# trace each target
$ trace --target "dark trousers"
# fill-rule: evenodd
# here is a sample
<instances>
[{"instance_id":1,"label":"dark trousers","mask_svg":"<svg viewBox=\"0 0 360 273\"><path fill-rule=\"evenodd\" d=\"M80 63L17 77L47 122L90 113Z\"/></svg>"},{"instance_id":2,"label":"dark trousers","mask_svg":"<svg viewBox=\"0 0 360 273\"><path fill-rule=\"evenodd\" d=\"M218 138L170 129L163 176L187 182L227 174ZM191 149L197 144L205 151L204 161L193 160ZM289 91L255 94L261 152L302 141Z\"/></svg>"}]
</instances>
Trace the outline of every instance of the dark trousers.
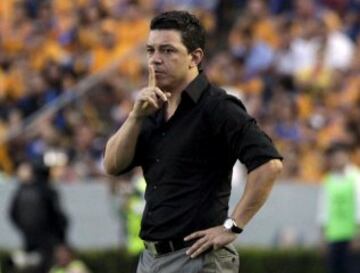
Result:
<instances>
[{"instance_id":1,"label":"dark trousers","mask_svg":"<svg viewBox=\"0 0 360 273\"><path fill-rule=\"evenodd\" d=\"M334 242L329 244L328 249L328 256L327 260L328 270L329 273L349 273L350 263L350 241L341 241L339 242Z\"/></svg>"},{"instance_id":2,"label":"dark trousers","mask_svg":"<svg viewBox=\"0 0 360 273\"><path fill-rule=\"evenodd\" d=\"M40 264L36 268L34 272L39 273L48 273L53 263L53 259L54 249L57 244L61 244L55 239L55 237L51 235L47 235L43 233L42 235L34 234L26 234L24 238L24 249L26 253L34 252L38 253L41 257Z\"/></svg>"}]
</instances>

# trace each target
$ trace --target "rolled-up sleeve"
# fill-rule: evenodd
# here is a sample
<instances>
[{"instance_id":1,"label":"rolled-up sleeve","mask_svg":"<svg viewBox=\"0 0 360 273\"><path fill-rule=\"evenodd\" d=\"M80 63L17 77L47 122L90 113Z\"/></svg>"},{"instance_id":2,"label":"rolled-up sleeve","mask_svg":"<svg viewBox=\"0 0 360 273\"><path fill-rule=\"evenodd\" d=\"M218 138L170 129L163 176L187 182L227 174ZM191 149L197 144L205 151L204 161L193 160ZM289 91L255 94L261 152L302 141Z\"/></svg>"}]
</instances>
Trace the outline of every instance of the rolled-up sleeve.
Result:
<instances>
[{"instance_id":1,"label":"rolled-up sleeve","mask_svg":"<svg viewBox=\"0 0 360 273\"><path fill-rule=\"evenodd\" d=\"M241 101L229 95L228 97L218 102L213 112L214 118L213 118L216 133L221 135L222 138L225 142L228 152L232 157L240 160L246 167L248 172L250 172L271 159L283 159L275 147L270 137L261 130L254 119L247 113L245 108Z\"/></svg>"}]
</instances>

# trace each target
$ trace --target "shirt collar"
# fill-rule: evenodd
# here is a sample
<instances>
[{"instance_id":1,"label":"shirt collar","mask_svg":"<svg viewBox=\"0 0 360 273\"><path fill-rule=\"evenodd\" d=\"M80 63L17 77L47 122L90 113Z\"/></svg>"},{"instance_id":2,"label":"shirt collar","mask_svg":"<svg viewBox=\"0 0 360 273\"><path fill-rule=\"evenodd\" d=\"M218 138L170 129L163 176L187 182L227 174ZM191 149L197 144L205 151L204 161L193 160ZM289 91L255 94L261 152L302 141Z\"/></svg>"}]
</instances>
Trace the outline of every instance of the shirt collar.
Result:
<instances>
[{"instance_id":1,"label":"shirt collar","mask_svg":"<svg viewBox=\"0 0 360 273\"><path fill-rule=\"evenodd\" d=\"M208 87L209 83L207 78L203 72L200 72L194 80L185 88L184 92L191 98L194 103L197 103L199 100L204 90Z\"/></svg>"}]
</instances>

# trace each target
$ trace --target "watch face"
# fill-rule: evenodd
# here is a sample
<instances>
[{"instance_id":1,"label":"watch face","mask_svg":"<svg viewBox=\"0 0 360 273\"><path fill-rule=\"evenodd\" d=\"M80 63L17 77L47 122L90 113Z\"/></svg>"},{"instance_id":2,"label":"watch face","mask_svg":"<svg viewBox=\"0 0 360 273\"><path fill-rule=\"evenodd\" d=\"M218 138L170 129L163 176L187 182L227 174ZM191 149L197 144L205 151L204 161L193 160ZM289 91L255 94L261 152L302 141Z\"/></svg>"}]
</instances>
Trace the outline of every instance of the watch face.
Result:
<instances>
[{"instance_id":1,"label":"watch face","mask_svg":"<svg viewBox=\"0 0 360 273\"><path fill-rule=\"evenodd\" d=\"M233 220L231 219L226 219L224 223L224 228L228 230L230 230L232 228L233 224Z\"/></svg>"}]
</instances>

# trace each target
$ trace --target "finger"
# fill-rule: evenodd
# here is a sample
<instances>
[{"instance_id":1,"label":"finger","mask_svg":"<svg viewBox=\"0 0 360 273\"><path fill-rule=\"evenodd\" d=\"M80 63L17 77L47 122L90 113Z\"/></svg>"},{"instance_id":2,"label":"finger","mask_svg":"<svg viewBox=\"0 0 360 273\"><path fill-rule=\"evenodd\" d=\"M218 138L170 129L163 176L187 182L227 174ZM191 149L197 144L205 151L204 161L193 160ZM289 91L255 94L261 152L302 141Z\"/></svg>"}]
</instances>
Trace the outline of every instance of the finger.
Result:
<instances>
[{"instance_id":1,"label":"finger","mask_svg":"<svg viewBox=\"0 0 360 273\"><path fill-rule=\"evenodd\" d=\"M199 232L195 232L189 235L184 238L185 241L189 241L189 240L205 236L206 235L205 231L197 231Z\"/></svg>"},{"instance_id":2,"label":"finger","mask_svg":"<svg viewBox=\"0 0 360 273\"><path fill-rule=\"evenodd\" d=\"M145 101L143 105L142 104L142 108L143 110L147 108L149 105L148 101Z\"/></svg>"},{"instance_id":3,"label":"finger","mask_svg":"<svg viewBox=\"0 0 360 273\"><path fill-rule=\"evenodd\" d=\"M207 241L206 243L205 243L193 253L193 254L189 257L194 258L201 254L213 246L212 245L211 243Z\"/></svg>"},{"instance_id":4,"label":"finger","mask_svg":"<svg viewBox=\"0 0 360 273\"><path fill-rule=\"evenodd\" d=\"M144 102L142 105L142 106L143 111L145 109L149 106L150 102L148 101L150 97L152 100L154 102L150 104L154 106L154 107L159 108L158 100L158 96L157 98L156 93L147 93L141 100L145 101ZM156 104L156 106L154 105ZM155 101L155 104L154 103Z\"/></svg>"},{"instance_id":5,"label":"finger","mask_svg":"<svg viewBox=\"0 0 360 273\"><path fill-rule=\"evenodd\" d=\"M202 238L197 240L186 252L187 255L191 255L199 249L202 245L206 243L207 239L206 237L202 237Z\"/></svg>"},{"instance_id":6,"label":"finger","mask_svg":"<svg viewBox=\"0 0 360 273\"><path fill-rule=\"evenodd\" d=\"M156 83L155 70L153 66L151 65L149 65L148 76L148 86L151 87L156 87Z\"/></svg>"},{"instance_id":7,"label":"finger","mask_svg":"<svg viewBox=\"0 0 360 273\"><path fill-rule=\"evenodd\" d=\"M158 98L159 97L162 101L166 102L168 99L165 93L158 88L155 88L154 90Z\"/></svg>"},{"instance_id":8,"label":"finger","mask_svg":"<svg viewBox=\"0 0 360 273\"><path fill-rule=\"evenodd\" d=\"M151 105L156 108L157 108L158 110L159 106L156 100L155 100L151 97L149 96L146 100L144 104L143 109L145 108L145 104L147 108L149 105Z\"/></svg>"},{"instance_id":9,"label":"finger","mask_svg":"<svg viewBox=\"0 0 360 273\"><path fill-rule=\"evenodd\" d=\"M152 98L158 102L162 102L162 98L160 98L160 97L155 90L156 90L156 87L153 91L152 89L151 92L146 95Z\"/></svg>"}]
</instances>

